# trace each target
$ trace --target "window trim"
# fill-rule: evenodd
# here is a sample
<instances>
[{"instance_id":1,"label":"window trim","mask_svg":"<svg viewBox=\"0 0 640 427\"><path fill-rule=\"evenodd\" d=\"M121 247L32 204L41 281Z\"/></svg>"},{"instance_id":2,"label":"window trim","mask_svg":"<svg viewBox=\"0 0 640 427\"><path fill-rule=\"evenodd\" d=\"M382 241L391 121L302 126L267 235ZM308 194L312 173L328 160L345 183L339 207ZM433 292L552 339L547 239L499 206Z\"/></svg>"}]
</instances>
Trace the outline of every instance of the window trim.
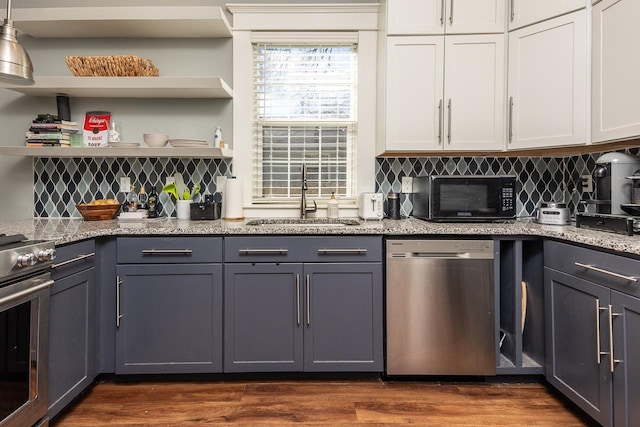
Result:
<instances>
[{"instance_id":1,"label":"window trim","mask_svg":"<svg viewBox=\"0 0 640 427\"><path fill-rule=\"evenodd\" d=\"M357 35L358 51L358 85L359 89L358 104L358 138L356 148L356 194L373 191L375 187L377 55L377 7L370 5L337 4L319 8L323 13L317 11L318 5L227 5L228 9L234 14L233 57L233 82L234 90L233 113L233 174L243 181L243 206L247 217L276 216L297 216L300 204L274 204L252 203L252 152L253 148L252 109L252 40L264 37L279 37L295 43L299 40L287 38L295 31L314 30L305 36L318 37L324 34L333 37L342 37L337 31L347 32L352 37ZM341 203L341 216L357 216L357 203ZM318 217L323 217L326 204L320 203ZM251 30L273 30L280 28L284 30L270 33ZM304 27L308 24L306 16L313 20L313 28ZM265 28L267 21L269 27L276 26L278 28ZM242 16L245 12L252 16Z\"/></svg>"}]
</instances>

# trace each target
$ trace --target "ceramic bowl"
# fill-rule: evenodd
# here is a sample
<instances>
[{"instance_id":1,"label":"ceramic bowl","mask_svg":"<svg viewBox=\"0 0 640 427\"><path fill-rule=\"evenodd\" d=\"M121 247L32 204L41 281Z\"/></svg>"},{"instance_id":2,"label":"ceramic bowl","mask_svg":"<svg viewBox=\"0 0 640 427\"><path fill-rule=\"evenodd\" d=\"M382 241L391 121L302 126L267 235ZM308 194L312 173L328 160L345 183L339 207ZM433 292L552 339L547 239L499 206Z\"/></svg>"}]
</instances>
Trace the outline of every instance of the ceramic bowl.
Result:
<instances>
[{"instance_id":1,"label":"ceramic bowl","mask_svg":"<svg viewBox=\"0 0 640 427\"><path fill-rule=\"evenodd\" d=\"M150 133L146 133L142 135L144 140L148 147L157 148L166 146L169 140L169 136L165 134Z\"/></svg>"}]
</instances>

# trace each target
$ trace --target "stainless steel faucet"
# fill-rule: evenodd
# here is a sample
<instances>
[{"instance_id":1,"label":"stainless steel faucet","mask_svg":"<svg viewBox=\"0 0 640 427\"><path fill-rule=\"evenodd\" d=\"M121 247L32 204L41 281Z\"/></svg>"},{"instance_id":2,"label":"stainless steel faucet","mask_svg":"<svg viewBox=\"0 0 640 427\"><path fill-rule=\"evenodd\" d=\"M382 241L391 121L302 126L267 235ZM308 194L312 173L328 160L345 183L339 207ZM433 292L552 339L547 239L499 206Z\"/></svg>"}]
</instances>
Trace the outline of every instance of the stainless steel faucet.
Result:
<instances>
[{"instance_id":1,"label":"stainless steel faucet","mask_svg":"<svg viewBox=\"0 0 640 427\"><path fill-rule=\"evenodd\" d=\"M315 201L313 201L313 207L307 207L306 194L306 190L308 189L307 182L307 173L306 164L303 163L301 173L301 190L300 213L300 219L306 219L308 213L312 213L317 211L317 205Z\"/></svg>"}]
</instances>

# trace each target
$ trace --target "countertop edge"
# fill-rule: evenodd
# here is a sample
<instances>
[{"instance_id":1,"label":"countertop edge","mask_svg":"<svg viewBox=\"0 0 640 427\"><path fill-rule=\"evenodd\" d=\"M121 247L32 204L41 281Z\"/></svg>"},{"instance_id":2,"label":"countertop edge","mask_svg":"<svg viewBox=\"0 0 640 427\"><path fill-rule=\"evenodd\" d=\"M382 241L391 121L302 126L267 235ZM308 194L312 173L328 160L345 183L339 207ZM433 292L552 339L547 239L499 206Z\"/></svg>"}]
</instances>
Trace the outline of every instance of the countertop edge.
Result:
<instances>
[{"instance_id":1,"label":"countertop edge","mask_svg":"<svg viewBox=\"0 0 640 427\"><path fill-rule=\"evenodd\" d=\"M54 240L57 246L93 238L112 236L180 236L200 235L223 236L246 235L323 235L336 236L359 235L378 235L386 237L400 237L423 236L433 237L452 236L474 236L540 238L546 238L579 244L631 257L640 257L640 239L636 236L627 236L581 228L571 225L565 226L543 225L535 223L530 219L523 219L501 223L442 223L428 222L412 218L399 220L361 221L360 225L336 227L322 227L310 225L293 229L289 227L275 227L247 226L246 222L256 218L248 218L242 221L215 220L211 221L194 221L171 219L149 220L136 222L102 221L84 221L80 219L61 219L38 218L27 220L0 222L0 233L12 234L20 233L32 240Z\"/></svg>"}]
</instances>

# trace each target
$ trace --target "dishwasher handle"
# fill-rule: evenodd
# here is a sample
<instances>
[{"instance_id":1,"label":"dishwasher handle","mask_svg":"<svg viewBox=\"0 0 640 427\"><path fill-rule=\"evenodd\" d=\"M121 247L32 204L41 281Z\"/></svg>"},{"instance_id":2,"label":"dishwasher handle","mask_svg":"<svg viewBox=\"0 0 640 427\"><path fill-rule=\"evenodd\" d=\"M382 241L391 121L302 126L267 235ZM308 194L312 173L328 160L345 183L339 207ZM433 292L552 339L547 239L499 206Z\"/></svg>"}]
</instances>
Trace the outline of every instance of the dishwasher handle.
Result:
<instances>
[{"instance_id":1,"label":"dishwasher handle","mask_svg":"<svg viewBox=\"0 0 640 427\"><path fill-rule=\"evenodd\" d=\"M407 254L409 258L416 258L439 259L467 259L482 258L486 258L486 253L478 252L414 252Z\"/></svg>"}]
</instances>

